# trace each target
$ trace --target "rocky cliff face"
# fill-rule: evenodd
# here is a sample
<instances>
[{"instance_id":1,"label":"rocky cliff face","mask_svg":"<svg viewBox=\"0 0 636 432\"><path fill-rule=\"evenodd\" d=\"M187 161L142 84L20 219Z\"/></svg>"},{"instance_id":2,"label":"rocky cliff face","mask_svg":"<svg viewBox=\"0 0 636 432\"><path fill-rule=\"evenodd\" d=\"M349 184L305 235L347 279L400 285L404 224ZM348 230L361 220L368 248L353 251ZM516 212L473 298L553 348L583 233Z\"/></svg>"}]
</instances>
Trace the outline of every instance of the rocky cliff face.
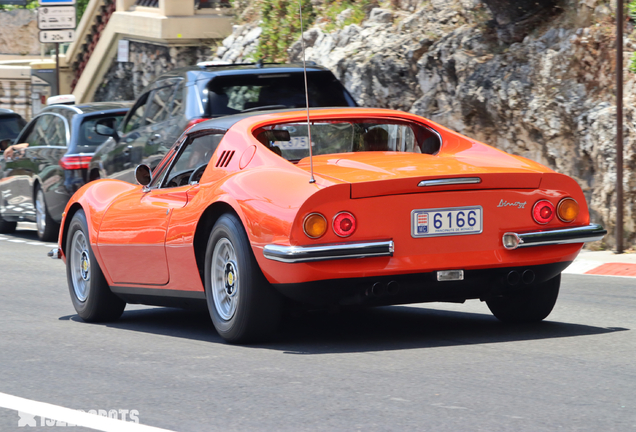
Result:
<instances>
[{"instance_id":1,"label":"rocky cliff face","mask_svg":"<svg viewBox=\"0 0 636 432\"><path fill-rule=\"evenodd\" d=\"M111 64L94 96L94 101L116 101L135 100L143 91L145 87L161 75L173 69L193 65L206 59L210 54L209 48L202 46L168 47L143 42L130 41L129 50L130 55L129 62L119 62L113 57Z\"/></svg>"},{"instance_id":2,"label":"rocky cliff face","mask_svg":"<svg viewBox=\"0 0 636 432\"><path fill-rule=\"evenodd\" d=\"M0 53L5 54L36 55L40 53L40 44L38 34L37 15L35 10L16 9L11 11L3 11L0 15Z\"/></svg>"},{"instance_id":3,"label":"rocky cliff face","mask_svg":"<svg viewBox=\"0 0 636 432\"><path fill-rule=\"evenodd\" d=\"M616 111L614 93L614 36L609 4L595 0L566 3L563 12L535 30L519 43L507 44L500 41L489 23L488 11L476 0L432 0L420 3L416 11L374 9L361 25L351 25L329 33L316 26L305 33L306 58L330 68L341 80L361 105L387 107L413 112L506 151L536 160L577 179L586 194L593 221L602 223L610 232L605 241L609 246L614 245ZM636 191L636 144L633 133L636 96L636 81L633 74L625 71L625 228L630 246L635 243ZM256 40L245 36L251 32L253 36L258 30L244 26L235 31L218 53L227 60L240 61ZM291 60L299 60L300 42L290 48ZM636 46L626 39L626 59Z\"/></svg>"}]
</instances>

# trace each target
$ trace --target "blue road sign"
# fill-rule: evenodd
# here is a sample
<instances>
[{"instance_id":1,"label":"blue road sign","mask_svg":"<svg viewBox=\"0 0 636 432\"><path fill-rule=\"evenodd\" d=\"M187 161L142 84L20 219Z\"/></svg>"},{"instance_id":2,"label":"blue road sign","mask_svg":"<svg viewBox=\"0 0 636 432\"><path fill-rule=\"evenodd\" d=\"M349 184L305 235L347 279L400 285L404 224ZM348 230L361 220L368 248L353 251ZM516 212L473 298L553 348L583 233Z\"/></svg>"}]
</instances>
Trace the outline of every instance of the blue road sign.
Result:
<instances>
[{"instance_id":1,"label":"blue road sign","mask_svg":"<svg viewBox=\"0 0 636 432\"><path fill-rule=\"evenodd\" d=\"M68 5L74 5L76 4L76 0L38 0L40 5L43 6L49 6Z\"/></svg>"}]
</instances>

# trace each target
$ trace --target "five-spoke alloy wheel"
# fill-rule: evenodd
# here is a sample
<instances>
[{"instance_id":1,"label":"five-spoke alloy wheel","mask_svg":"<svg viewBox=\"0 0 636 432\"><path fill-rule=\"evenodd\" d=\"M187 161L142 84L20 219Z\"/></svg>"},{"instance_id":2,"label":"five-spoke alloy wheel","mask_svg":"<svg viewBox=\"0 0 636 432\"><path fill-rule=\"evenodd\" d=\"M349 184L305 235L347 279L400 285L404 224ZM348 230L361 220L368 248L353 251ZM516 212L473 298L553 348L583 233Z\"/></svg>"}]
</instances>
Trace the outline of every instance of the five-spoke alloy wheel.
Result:
<instances>
[{"instance_id":1,"label":"five-spoke alloy wheel","mask_svg":"<svg viewBox=\"0 0 636 432\"><path fill-rule=\"evenodd\" d=\"M268 336L277 328L281 315L282 302L279 295L267 281L263 275L252 252L248 238L239 218L229 212L218 219L211 232L206 250L205 265L205 288L208 307L213 323L220 336L229 342L236 343L255 342Z\"/></svg>"},{"instance_id":2,"label":"five-spoke alloy wheel","mask_svg":"<svg viewBox=\"0 0 636 432\"><path fill-rule=\"evenodd\" d=\"M46 205L46 203L43 191L40 187L37 187L35 195L35 203L36 221L37 233L40 240L45 241L55 241L57 238L59 230L59 224L54 221L49 214Z\"/></svg>"},{"instance_id":3,"label":"five-spoke alloy wheel","mask_svg":"<svg viewBox=\"0 0 636 432\"><path fill-rule=\"evenodd\" d=\"M79 210L73 217L69 225L66 239L67 271L67 277L72 303L79 316L85 321L89 322L110 321L119 318L124 310L126 303L114 294L109 288L99 265L94 256L89 240L88 227L84 211Z\"/></svg>"}]
</instances>

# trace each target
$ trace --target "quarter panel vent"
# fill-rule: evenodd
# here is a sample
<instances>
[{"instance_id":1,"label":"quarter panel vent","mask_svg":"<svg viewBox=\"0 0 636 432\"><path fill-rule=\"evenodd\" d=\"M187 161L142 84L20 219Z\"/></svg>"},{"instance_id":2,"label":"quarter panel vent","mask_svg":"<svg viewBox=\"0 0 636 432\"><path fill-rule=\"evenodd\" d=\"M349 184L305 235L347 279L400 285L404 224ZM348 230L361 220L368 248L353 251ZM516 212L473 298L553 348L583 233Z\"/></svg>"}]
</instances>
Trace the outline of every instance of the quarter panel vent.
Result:
<instances>
[{"instance_id":1,"label":"quarter panel vent","mask_svg":"<svg viewBox=\"0 0 636 432\"><path fill-rule=\"evenodd\" d=\"M234 156L235 152L234 150L230 151L223 151L217 162L215 166L218 167L227 167L230 162Z\"/></svg>"}]
</instances>

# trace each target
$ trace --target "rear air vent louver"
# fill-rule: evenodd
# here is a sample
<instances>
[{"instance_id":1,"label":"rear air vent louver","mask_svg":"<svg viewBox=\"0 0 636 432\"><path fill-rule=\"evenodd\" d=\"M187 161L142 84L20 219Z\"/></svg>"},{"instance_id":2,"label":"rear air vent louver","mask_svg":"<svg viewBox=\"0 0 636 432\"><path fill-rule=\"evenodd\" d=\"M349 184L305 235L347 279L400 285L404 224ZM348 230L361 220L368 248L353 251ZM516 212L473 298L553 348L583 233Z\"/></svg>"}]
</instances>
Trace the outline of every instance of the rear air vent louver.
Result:
<instances>
[{"instance_id":1,"label":"rear air vent louver","mask_svg":"<svg viewBox=\"0 0 636 432\"><path fill-rule=\"evenodd\" d=\"M216 164L216 167L227 167L236 151L223 151L221 155Z\"/></svg>"}]
</instances>

